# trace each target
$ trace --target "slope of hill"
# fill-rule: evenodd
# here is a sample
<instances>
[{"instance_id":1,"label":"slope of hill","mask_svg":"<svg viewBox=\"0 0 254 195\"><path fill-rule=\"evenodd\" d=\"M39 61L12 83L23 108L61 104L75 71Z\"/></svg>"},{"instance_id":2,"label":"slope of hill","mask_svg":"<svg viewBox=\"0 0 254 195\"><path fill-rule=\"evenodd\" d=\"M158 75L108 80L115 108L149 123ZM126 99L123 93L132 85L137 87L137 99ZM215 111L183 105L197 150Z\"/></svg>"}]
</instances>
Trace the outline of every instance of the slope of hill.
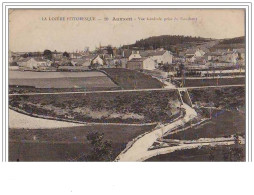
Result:
<instances>
[{"instance_id":1,"label":"slope of hill","mask_svg":"<svg viewBox=\"0 0 254 195\"><path fill-rule=\"evenodd\" d=\"M221 40L218 44L213 47L215 49L232 49L245 48L245 36L241 36L243 37L237 37L229 39L225 39Z\"/></svg>"},{"instance_id":2,"label":"slope of hill","mask_svg":"<svg viewBox=\"0 0 254 195\"><path fill-rule=\"evenodd\" d=\"M183 44L192 46L194 44L201 44L208 41L210 41L213 39L210 39L199 37L184 36L176 35L164 35L160 36L155 36L144 39L143 39L136 41L136 43L130 45L126 45L122 47L125 48L134 48L136 47L145 49L151 49L164 48L170 50L174 46Z\"/></svg>"},{"instance_id":3,"label":"slope of hill","mask_svg":"<svg viewBox=\"0 0 254 195\"><path fill-rule=\"evenodd\" d=\"M245 36L241 36L243 37L238 37L230 39L225 39L219 43L222 44L244 44L245 42Z\"/></svg>"}]
</instances>

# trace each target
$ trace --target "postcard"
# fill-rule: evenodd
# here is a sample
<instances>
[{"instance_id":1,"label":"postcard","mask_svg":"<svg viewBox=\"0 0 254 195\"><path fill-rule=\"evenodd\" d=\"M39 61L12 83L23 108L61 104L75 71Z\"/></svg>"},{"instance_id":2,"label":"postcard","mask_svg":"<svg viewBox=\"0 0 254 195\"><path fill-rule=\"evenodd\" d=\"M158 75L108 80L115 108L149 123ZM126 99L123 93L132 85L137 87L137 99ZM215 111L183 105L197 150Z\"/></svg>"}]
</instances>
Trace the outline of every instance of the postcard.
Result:
<instances>
[{"instance_id":1,"label":"postcard","mask_svg":"<svg viewBox=\"0 0 254 195\"><path fill-rule=\"evenodd\" d=\"M34 9L24 9L14 8L8 10L9 43L8 58L8 93L9 98L8 111L9 115L8 134L8 161L24 161L103 162L107 161L128 162L144 161L161 162L246 161L246 40L245 9L206 9L199 8L191 9L151 9L147 8L137 9L115 9L111 8L91 9L87 8L75 9Z\"/></svg>"}]
</instances>

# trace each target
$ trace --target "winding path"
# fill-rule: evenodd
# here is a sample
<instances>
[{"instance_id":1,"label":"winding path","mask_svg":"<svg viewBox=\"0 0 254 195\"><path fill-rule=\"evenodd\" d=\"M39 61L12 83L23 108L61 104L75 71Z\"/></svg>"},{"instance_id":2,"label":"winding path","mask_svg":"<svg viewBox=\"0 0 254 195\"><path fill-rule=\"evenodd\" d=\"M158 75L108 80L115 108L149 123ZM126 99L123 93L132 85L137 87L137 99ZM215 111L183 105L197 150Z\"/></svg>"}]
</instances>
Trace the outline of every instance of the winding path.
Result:
<instances>
[{"instance_id":1,"label":"winding path","mask_svg":"<svg viewBox=\"0 0 254 195\"><path fill-rule=\"evenodd\" d=\"M153 156L157 155L157 150L148 150L157 139L158 138L159 138L165 133L169 131L179 125L183 125L184 124L192 119L197 116L197 114L195 110L187 105L187 104L183 103L183 108L185 109L186 113L184 117L179 119L172 123L164 125L157 126L157 128L153 131L145 135L139 139L126 151L121 152L117 158L116 157L116 161L142 161Z\"/></svg>"},{"instance_id":2,"label":"winding path","mask_svg":"<svg viewBox=\"0 0 254 195\"><path fill-rule=\"evenodd\" d=\"M160 155L162 154L166 154L174 152L178 150L183 150L196 148L204 146L208 146L227 145L231 145L235 144L235 142L234 138L226 138L220 137L222 138L210 138L200 139L196 141L192 141L188 143L184 143L182 140L183 143L178 145L179 146L168 147L152 150L144 157L138 160L140 161L144 161L154 156ZM245 140L243 137L239 137L240 144L245 144Z\"/></svg>"}]
</instances>

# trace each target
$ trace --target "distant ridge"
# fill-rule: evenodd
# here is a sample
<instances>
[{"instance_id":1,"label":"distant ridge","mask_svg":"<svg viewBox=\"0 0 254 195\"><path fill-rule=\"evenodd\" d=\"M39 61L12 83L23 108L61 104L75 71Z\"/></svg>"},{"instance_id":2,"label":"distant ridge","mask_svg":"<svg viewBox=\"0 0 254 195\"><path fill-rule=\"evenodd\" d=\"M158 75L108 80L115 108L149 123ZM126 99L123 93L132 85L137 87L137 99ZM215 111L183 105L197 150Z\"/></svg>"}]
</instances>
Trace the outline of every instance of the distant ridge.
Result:
<instances>
[{"instance_id":1,"label":"distant ridge","mask_svg":"<svg viewBox=\"0 0 254 195\"><path fill-rule=\"evenodd\" d=\"M245 44L245 36L240 36L242 37L237 37L229 39L225 39L220 42L220 44Z\"/></svg>"},{"instance_id":2,"label":"distant ridge","mask_svg":"<svg viewBox=\"0 0 254 195\"><path fill-rule=\"evenodd\" d=\"M136 43L129 45L124 45L123 48L127 48L132 49L137 47L138 48L143 48L144 50L151 49L163 48L168 50L172 50L173 47L177 45L185 44L188 45L188 44L192 45L192 43L202 43L210 41L214 40L213 39L198 37L185 36L177 35L162 35L160 36L155 36L144 39L143 39L136 41Z\"/></svg>"}]
</instances>

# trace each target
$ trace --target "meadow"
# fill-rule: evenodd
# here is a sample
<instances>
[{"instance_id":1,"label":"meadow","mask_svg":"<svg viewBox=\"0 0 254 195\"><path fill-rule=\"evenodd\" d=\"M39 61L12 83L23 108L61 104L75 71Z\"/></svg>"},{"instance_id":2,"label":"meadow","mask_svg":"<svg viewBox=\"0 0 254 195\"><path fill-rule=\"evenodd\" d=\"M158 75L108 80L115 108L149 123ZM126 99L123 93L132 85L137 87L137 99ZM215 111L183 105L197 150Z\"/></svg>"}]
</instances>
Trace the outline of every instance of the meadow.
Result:
<instances>
[{"instance_id":1,"label":"meadow","mask_svg":"<svg viewBox=\"0 0 254 195\"><path fill-rule=\"evenodd\" d=\"M156 125L133 126L121 125L105 125L91 125L79 127L58 128L52 129L9 129L9 161L79 161L91 161L88 159L84 159L85 156L91 153L91 146L87 139L87 135L91 132L99 132L104 134L103 141L107 140L112 142L112 150L113 148L112 158L115 159L118 154L125 148L127 143L141 134L152 130Z\"/></svg>"},{"instance_id":2,"label":"meadow","mask_svg":"<svg viewBox=\"0 0 254 195\"><path fill-rule=\"evenodd\" d=\"M245 77L236 77L234 78L213 78L205 79L207 78L199 79L187 79L189 78L184 79L184 83L183 87L190 87L207 86L211 86L228 85L236 85L245 84ZM181 79L177 79L175 80L180 82L183 80Z\"/></svg>"},{"instance_id":3,"label":"meadow","mask_svg":"<svg viewBox=\"0 0 254 195\"><path fill-rule=\"evenodd\" d=\"M209 138L228 137L232 135L239 134L237 135L245 136L245 113L241 113L237 111L214 110L213 110L211 116L213 117L209 121L201 125L195 127L191 127L183 131L176 132L164 137L166 139L192 140L196 140L202 138Z\"/></svg>"},{"instance_id":4,"label":"meadow","mask_svg":"<svg viewBox=\"0 0 254 195\"><path fill-rule=\"evenodd\" d=\"M91 71L83 72L30 72L26 71L22 72L23 71L9 71L9 79L10 93L14 93L37 92L45 92L68 91L85 91L108 90L115 90L119 88L113 81L104 74L100 72Z\"/></svg>"},{"instance_id":5,"label":"meadow","mask_svg":"<svg viewBox=\"0 0 254 195\"><path fill-rule=\"evenodd\" d=\"M180 98L177 90L168 90L166 91L142 91L120 92L83 93L75 94L50 94L11 96L9 98L9 104L11 108L29 115L43 118L47 118L61 120L69 120L81 122L126 123L141 123L164 122L170 121L173 118L179 116L180 112Z\"/></svg>"},{"instance_id":6,"label":"meadow","mask_svg":"<svg viewBox=\"0 0 254 195\"><path fill-rule=\"evenodd\" d=\"M121 68L109 68L105 69L100 69L106 74L119 86L123 89L148 89L159 88L163 88L164 84L155 78L154 78L151 76L138 71Z\"/></svg>"}]
</instances>

